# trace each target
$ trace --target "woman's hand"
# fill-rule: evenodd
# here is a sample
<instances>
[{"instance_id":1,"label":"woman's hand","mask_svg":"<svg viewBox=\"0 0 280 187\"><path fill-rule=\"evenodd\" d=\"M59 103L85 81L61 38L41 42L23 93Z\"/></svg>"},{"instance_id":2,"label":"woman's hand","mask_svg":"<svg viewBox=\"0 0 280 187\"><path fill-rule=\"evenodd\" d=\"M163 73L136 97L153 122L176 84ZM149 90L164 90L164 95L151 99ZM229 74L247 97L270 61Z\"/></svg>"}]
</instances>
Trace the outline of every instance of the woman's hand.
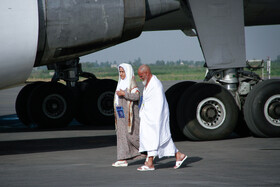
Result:
<instances>
[{"instance_id":1,"label":"woman's hand","mask_svg":"<svg viewBox=\"0 0 280 187\"><path fill-rule=\"evenodd\" d=\"M119 91L116 91L117 95L120 96L125 96L125 92L124 91L120 89Z\"/></svg>"}]
</instances>

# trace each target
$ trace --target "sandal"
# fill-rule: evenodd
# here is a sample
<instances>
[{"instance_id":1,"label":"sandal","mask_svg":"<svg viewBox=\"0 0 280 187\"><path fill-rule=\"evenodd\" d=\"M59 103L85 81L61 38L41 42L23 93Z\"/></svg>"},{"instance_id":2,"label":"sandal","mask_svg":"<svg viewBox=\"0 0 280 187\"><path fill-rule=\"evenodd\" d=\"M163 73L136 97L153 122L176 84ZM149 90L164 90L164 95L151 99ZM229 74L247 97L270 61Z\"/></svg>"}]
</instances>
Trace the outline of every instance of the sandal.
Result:
<instances>
[{"instance_id":1,"label":"sandal","mask_svg":"<svg viewBox=\"0 0 280 187\"><path fill-rule=\"evenodd\" d=\"M155 170L154 166L153 168L151 168L145 165L142 166L136 169L139 171L151 171Z\"/></svg>"},{"instance_id":2,"label":"sandal","mask_svg":"<svg viewBox=\"0 0 280 187\"><path fill-rule=\"evenodd\" d=\"M187 158L187 155L185 155L185 157L180 161L176 161L176 163L174 167L174 169L176 169L180 168L180 167Z\"/></svg>"},{"instance_id":3,"label":"sandal","mask_svg":"<svg viewBox=\"0 0 280 187\"><path fill-rule=\"evenodd\" d=\"M117 161L111 165L114 167L127 167L128 165L127 161Z\"/></svg>"}]
</instances>

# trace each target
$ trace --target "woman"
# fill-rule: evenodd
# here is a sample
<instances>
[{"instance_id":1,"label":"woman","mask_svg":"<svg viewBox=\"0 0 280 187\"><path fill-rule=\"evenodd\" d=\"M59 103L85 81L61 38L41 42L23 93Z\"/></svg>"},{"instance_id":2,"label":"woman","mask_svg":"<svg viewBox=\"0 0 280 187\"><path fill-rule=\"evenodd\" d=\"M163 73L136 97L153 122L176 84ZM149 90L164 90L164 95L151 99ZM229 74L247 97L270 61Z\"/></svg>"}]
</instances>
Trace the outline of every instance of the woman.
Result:
<instances>
[{"instance_id":1,"label":"woman","mask_svg":"<svg viewBox=\"0 0 280 187\"><path fill-rule=\"evenodd\" d=\"M138 102L140 98L140 93L135 80L134 75L133 67L129 64L124 63L119 65L118 69L119 71L119 79L114 100L115 121L117 138L117 161L111 165L117 167L124 167L128 166L127 160L140 156L139 149L139 115Z\"/></svg>"}]
</instances>

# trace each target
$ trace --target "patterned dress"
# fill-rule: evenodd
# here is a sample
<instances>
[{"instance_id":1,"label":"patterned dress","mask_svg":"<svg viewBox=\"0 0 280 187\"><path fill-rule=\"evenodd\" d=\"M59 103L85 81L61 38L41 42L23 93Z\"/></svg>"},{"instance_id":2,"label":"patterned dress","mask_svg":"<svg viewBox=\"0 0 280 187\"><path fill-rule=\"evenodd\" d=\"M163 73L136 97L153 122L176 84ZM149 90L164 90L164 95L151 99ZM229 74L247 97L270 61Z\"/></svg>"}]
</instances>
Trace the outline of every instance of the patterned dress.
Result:
<instances>
[{"instance_id":1,"label":"patterned dress","mask_svg":"<svg viewBox=\"0 0 280 187\"><path fill-rule=\"evenodd\" d=\"M116 114L116 122L117 144L117 160L123 160L130 159L139 155L140 155L139 150L139 114L138 102L140 98L140 94L138 93L131 93L127 92L127 88L125 91L125 96L123 97L119 97L119 105L123 107L125 118L119 118L118 114ZM133 101L133 105L132 107L133 113L133 117L131 133L128 132L128 113L129 111L127 103L128 100Z\"/></svg>"}]
</instances>

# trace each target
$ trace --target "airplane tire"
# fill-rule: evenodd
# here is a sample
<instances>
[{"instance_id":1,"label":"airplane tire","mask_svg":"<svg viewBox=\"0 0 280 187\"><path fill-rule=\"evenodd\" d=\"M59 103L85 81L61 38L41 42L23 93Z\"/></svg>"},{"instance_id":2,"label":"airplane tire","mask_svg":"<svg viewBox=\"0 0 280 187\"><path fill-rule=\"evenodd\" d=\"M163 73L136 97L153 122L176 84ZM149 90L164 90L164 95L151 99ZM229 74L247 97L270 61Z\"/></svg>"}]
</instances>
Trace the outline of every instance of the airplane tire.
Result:
<instances>
[{"instance_id":1,"label":"airplane tire","mask_svg":"<svg viewBox=\"0 0 280 187\"><path fill-rule=\"evenodd\" d=\"M77 85L78 94L77 98L79 102L77 103L77 107L78 109L75 115L75 118L79 123L87 125L87 121L86 119L87 117L83 110L83 98L85 94L86 91L94 87L94 84L100 79L95 79L89 78L81 82L78 82Z\"/></svg>"},{"instance_id":2,"label":"airplane tire","mask_svg":"<svg viewBox=\"0 0 280 187\"><path fill-rule=\"evenodd\" d=\"M280 80L270 79L272 80L267 80L257 84L251 91L248 95L245 102L244 107L244 114L245 120L248 126L248 127L255 136L264 137L280 137Z\"/></svg>"},{"instance_id":3,"label":"airplane tire","mask_svg":"<svg viewBox=\"0 0 280 187\"><path fill-rule=\"evenodd\" d=\"M62 84L54 82L49 82L39 86L35 89L34 89L29 98L28 104L29 108L29 115L32 120L37 124L39 128L55 128L66 127L72 120L75 112L76 106L76 101L73 93L71 89Z\"/></svg>"},{"instance_id":4,"label":"airplane tire","mask_svg":"<svg viewBox=\"0 0 280 187\"><path fill-rule=\"evenodd\" d=\"M195 84L195 82L189 81L183 81L185 82L180 82L174 85L168 89L165 93L168 103L169 107L170 117L170 128L173 140L182 140L186 139L186 137L182 132L178 125L176 116L176 112L178 101L184 90L185 90L194 84Z\"/></svg>"},{"instance_id":5,"label":"airplane tire","mask_svg":"<svg viewBox=\"0 0 280 187\"><path fill-rule=\"evenodd\" d=\"M227 137L232 133L236 126L239 111L234 99L230 92L221 86L217 84L207 83L197 83L185 91L182 95L178 103L177 110L177 115L178 123L181 129L185 136L192 140L208 140L223 139Z\"/></svg>"},{"instance_id":6,"label":"airplane tire","mask_svg":"<svg viewBox=\"0 0 280 187\"><path fill-rule=\"evenodd\" d=\"M88 79L81 81L83 82L80 82L76 83L78 84L79 91L82 93L84 92L91 87L93 87L96 82L100 80L95 78L88 78Z\"/></svg>"},{"instance_id":7,"label":"airplane tire","mask_svg":"<svg viewBox=\"0 0 280 187\"><path fill-rule=\"evenodd\" d=\"M90 87L89 86L82 95L82 105L78 115L81 120L80 120L83 124L90 125L95 125L99 126L108 125L114 125L114 107L113 103L115 91L116 90L117 82L113 80L107 79L102 79L104 80L99 80L95 82L95 84Z\"/></svg>"},{"instance_id":8,"label":"airplane tire","mask_svg":"<svg viewBox=\"0 0 280 187\"><path fill-rule=\"evenodd\" d=\"M44 83L39 81L38 82L30 83L23 87L17 96L16 100L15 105L16 112L19 119L24 125L29 126L30 126L31 122L32 122L30 118L29 119L28 110L28 100L31 93L34 89Z\"/></svg>"}]
</instances>

